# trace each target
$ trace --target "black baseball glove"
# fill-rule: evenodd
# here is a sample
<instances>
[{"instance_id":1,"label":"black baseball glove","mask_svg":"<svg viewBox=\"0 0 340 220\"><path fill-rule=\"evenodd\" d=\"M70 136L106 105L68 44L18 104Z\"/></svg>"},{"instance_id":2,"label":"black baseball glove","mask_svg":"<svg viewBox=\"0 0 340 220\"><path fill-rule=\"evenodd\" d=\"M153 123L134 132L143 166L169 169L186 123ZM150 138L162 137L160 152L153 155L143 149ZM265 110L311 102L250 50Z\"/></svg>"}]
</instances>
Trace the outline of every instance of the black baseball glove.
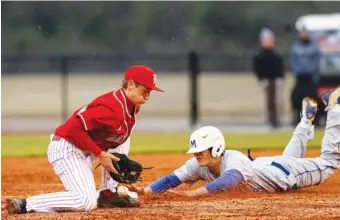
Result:
<instances>
[{"instance_id":1,"label":"black baseball glove","mask_svg":"<svg viewBox=\"0 0 340 220\"><path fill-rule=\"evenodd\" d=\"M131 184L136 182L136 181L141 179L140 176L143 170L144 169L148 169L150 168L143 168L143 166L139 163L130 159L124 154L116 153L112 153L112 155L121 159L117 162L112 160L114 168L117 170L118 174L116 174L109 172L111 177L116 181L120 183Z\"/></svg>"}]
</instances>

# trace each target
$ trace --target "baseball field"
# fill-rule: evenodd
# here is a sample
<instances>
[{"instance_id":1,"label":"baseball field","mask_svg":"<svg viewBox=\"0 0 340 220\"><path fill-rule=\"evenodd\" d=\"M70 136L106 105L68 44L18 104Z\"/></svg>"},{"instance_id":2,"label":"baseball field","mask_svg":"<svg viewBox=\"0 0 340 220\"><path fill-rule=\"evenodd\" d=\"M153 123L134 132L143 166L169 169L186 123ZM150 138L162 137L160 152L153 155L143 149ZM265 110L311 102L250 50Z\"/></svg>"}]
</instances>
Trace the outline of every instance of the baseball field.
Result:
<instances>
[{"instance_id":1,"label":"baseball field","mask_svg":"<svg viewBox=\"0 0 340 220\"><path fill-rule=\"evenodd\" d=\"M63 186L47 161L46 150L49 140L49 134L16 134L2 133L2 219L128 219L340 219L340 173L338 172L321 185L299 190L293 193L270 194L266 193L254 193L242 188L237 188L230 191L206 197L194 198L177 197L168 193L150 197L146 196L140 196L142 204L140 208L126 209L115 208L111 209L99 209L86 213L34 213L23 215L8 215L4 209L4 199L12 196L25 197L45 193L63 190ZM131 153L131 158L141 162L144 166L154 166L154 169L145 171L142 175L144 181L137 185L146 185L159 177L170 173L191 157L185 153L188 146L189 133L164 133L136 132L132 138ZM240 133L232 132L225 133L227 148L240 150L246 154L246 149L251 148L253 157L280 154L285 145L289 141L292 131L285 132L257 133L244 132ZM310 142L305 156L314 157L320 155L320 145L323 134L322 130L317 130L314 140ZM94 175L98 186L100 182L100 169L96 169ZM191 187L195 188L201 186L205 182L199 182ZM182 185L178 190L190 187Z\"/></svg>"}]
</instances>

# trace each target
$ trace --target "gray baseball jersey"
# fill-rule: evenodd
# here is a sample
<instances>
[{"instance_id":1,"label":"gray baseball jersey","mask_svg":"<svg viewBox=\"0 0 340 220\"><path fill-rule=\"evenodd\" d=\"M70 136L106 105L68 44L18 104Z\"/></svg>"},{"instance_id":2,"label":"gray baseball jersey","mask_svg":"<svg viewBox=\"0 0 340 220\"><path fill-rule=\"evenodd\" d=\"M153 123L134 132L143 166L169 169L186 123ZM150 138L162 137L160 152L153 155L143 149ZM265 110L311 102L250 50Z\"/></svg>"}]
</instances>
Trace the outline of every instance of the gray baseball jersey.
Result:
<instances>
[{"instance_id":1,"label":"gray baseball jersey","mask_svg":"<svg viewBox=\"0 0 340 220\"><path fill-rule=\"evenodd\" d=\"M226 150L221 159L220 175L215 175L206 167L200 167L195 157L190 159L181 167L173 172L182 182L193 183L199 180L205 180L209 182L214 180L230 169L237 169L243 175L245 184L255 191L261 191L274 192L287 191L319 184L325 180L333 174L339 166L340 162L340 105L337 105L328 111L327 120L324 136L322 143L321 156L316 158L303 158L308 141L313 138L314 131L314 127L302 121L296 128L291 139L285 149L282 155L270 157L259 157L252 161L245 155L238 151L230 150Z\"/></svg>"}]
</instances>

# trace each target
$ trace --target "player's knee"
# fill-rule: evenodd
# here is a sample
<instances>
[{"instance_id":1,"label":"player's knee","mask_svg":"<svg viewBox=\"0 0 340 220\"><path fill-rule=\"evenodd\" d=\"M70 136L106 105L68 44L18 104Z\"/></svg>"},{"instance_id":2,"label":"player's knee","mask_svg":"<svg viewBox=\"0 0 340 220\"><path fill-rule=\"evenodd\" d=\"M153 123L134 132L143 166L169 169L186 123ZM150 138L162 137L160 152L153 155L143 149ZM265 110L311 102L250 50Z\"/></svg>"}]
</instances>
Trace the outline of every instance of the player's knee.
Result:
<instances>
[{"instance_id":1,"label":"player's knee","mask_svg":"<svg viewBox=\"0 0 340 220\"><path fill-rule=\"evenodd\" d=\"M90 211L93 210L97 208L97 200L92 200L90 204L85 208L86 211Z\"/></svg>"},{"instance_id":2,"label":"player's knee","mask_svg":"<svg viewBox=\"0 0 340 220\"><path fill-rule=\"evenodd\" d=\"M97 197L92 195L87 195L89 196L84 196L82 200L82 205L81 209L83 209L85 211L89 211L93 210L97 208Z\"/></svg>"},{"instance_id":3,"label":"player's knee","mask_svg":"<svg viewBox=\"0 0 340 220\"><path fill-rule=\"evenodd\" d=\"M92 198L89 203L89 205L87 209L88 211L93 210L97 208L97 198Z\"/></svg>"},{"instance_id":4,"label":"player's knee","mask_svg":"<svg viewBox=\"0 0 340 220\"><path fill-rule=\"evenodd\" d=\"M87 211L93 210L97 208L97 198L96 196L92 196L87 198L88 204L86 208Z\"/></svg>"}]
</instances>

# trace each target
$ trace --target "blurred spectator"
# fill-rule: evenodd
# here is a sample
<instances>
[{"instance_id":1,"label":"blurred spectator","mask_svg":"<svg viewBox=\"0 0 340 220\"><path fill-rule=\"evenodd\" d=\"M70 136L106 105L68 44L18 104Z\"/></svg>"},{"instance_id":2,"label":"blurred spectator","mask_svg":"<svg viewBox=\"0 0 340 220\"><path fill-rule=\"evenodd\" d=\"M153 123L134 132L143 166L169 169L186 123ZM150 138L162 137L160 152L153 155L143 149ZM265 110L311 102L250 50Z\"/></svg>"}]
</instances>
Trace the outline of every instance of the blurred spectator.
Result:
<instances>
[{"instance_id":1,"label":"blurred spectator","mask_svg":"<svg viewBox=\"0 0 340 220\"><path fill-rule=\"evenodd\" d=\"M284 102L283 98L284 82L284 70L282 58L280 54L274 49L275 45L275 38L274 34L272 30L268 28L262 28L259 35L259 40L261 48L258 52L253 58L253 69L260 83L261 88L263 89L265 110L265 116L268 123L274 128L278 128L281 124L280 120L282 115Z\"/></svg>"},{"instance_id":2,"label":"blurred spectator","mask_svg":"<svg viewBox=\"0 0 340 220\"><path fill-rule=\"evenodd\" d=\"M304 97L309 96L314 98L319 101L318 99L317 86L317 80L319 67L320 53L318 45L316 41L311 37L309 32L305 28L301 30L301 31L297 40L293 44L291 48L290 59L290 64L296 80L295 85L292 92L291 98L293 114L293 124L296 125L300 121L301 103Z\"/></svg>"}]
</instances>

